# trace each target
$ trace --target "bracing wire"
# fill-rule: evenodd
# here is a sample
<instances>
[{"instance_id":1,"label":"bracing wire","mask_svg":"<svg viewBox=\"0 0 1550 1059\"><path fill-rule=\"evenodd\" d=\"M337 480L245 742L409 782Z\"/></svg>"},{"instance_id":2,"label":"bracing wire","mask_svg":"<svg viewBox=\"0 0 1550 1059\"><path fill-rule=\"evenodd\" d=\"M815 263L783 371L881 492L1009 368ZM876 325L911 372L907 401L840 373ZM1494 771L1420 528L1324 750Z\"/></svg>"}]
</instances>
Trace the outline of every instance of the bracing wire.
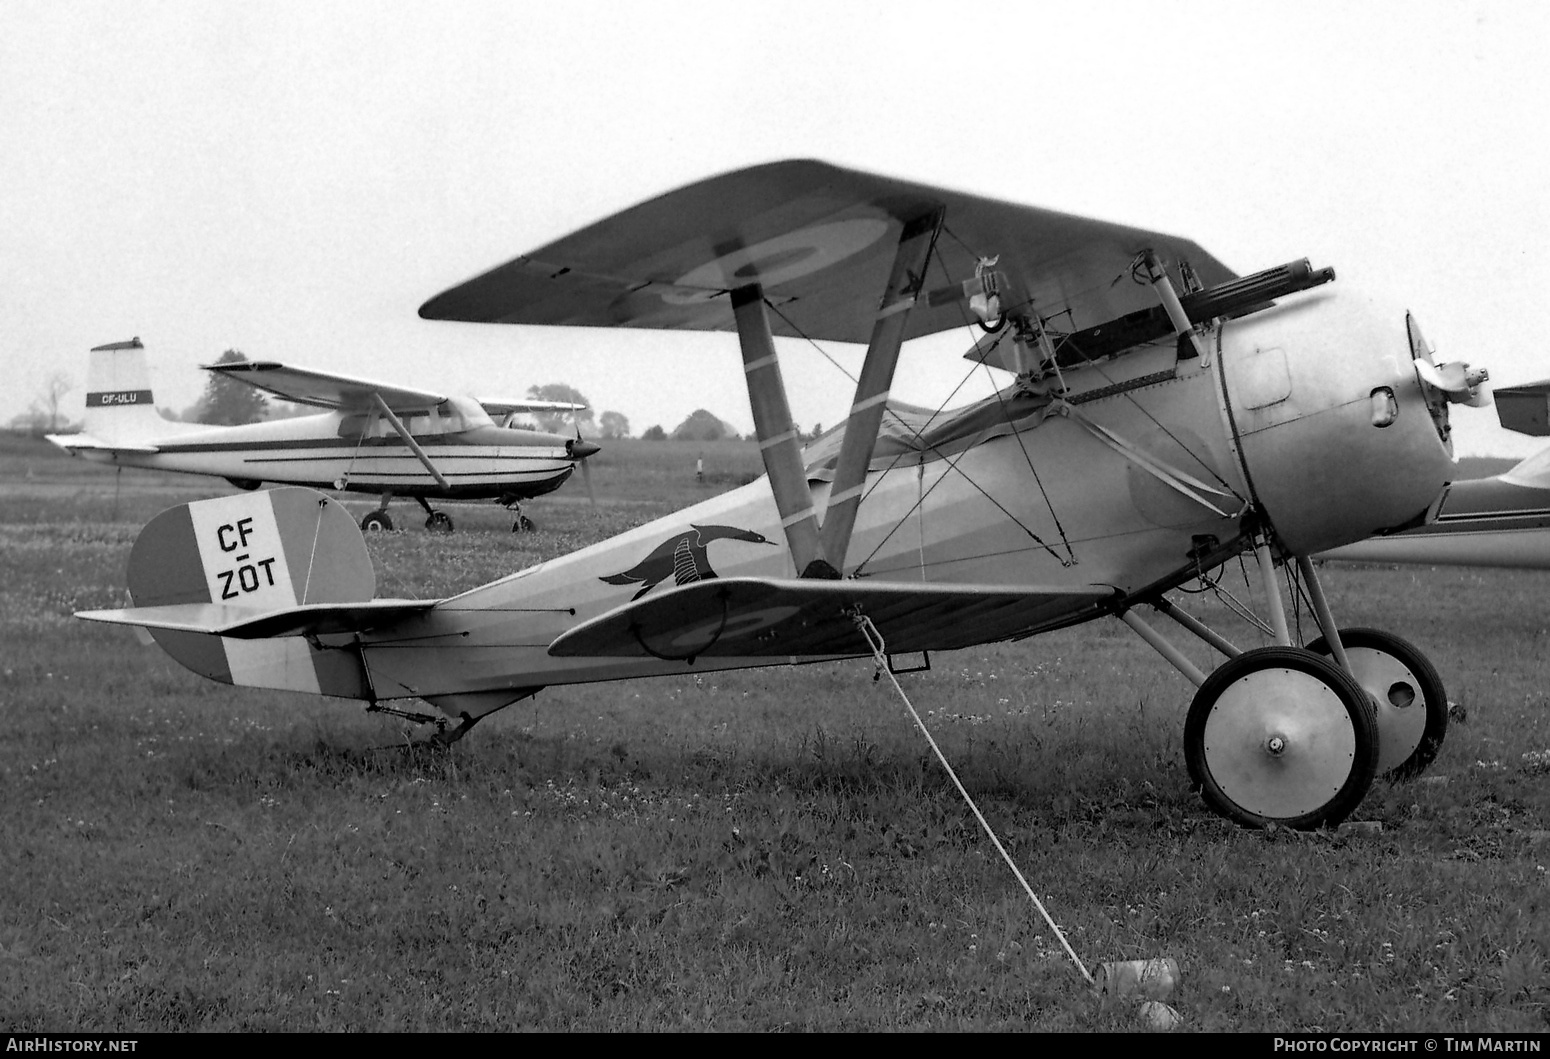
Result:
<instances>
[{"instance_id":1,"label":"bracing wire","mask_svg":"<svg viewBox=\"0 0 1550 1059\"><path fill-rule=\"evenodd\" d=\"M960 453L956 458L951 457L936 446L926 442L922 433L892 411L887 410L897 423L928 451L944 461L950 471L955 471L973 488L988 500L1055 560L1068 567L1074 564L1074 554L1061 524L1030 460L1030 468L1060 533L1068 555L1063 557L1037 533L958 466L964 454ZM943 474L923 493L861 562L857 564L856 570L862 569L921 506L934 489L947 479ZM805 332L795 321L781 311L779 307L766 298L765 303L767 309L776 315L795 333L816 350L853 382L855 377ZM971 366L963 378L947 397L932 413L926 424L928 427L970 379L981 364ZM898 466L905 457L903 452L893 459L863 496L863 498L879 487L883 478ZM934 247L932 252L945 272L947 266ZM1029 455L1024 448L1025 458ZM965 319L966 328L969 322Z\"/></svg>"}]
</instances>

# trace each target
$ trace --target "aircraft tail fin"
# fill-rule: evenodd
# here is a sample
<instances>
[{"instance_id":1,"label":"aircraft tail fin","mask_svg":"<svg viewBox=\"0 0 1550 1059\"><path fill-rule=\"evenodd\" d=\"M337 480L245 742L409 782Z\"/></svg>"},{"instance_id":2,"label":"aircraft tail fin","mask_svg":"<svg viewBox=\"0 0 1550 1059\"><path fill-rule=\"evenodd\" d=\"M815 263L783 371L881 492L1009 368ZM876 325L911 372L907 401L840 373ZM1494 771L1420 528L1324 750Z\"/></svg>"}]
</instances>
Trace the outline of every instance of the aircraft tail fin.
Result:
<instances>
[{"instance_id":1,"label":"aircraft tail fin","mask_svg":"<svg viewBox=\"0 0 1550 1059\"><path fill-rule=\"evenodd\" d=\"M302 487L286 487L200 501L168 509L145 526L132 549L127 573L133 608L81 613L85 619L144 627L166 652L189 670L222 683L370 699L373 693L358 652L321 642L318 636L371 627L430 609L435 602L373 601L376 575L359 530L345 508L322 494Z\"/></svg>"},{"instance_id":2,"label":"aircraft tail fin","mask_svg":"<svg viewBox=\"0 0 1550 1059\"><path fill-rule=\"evenodd\" d=\"M144 347L138 338L92 348L89 354L83 432L107 444L142 442L165 432L165 422L155 408L150 383L150 375Z\"/></svg>"}]
</instances>

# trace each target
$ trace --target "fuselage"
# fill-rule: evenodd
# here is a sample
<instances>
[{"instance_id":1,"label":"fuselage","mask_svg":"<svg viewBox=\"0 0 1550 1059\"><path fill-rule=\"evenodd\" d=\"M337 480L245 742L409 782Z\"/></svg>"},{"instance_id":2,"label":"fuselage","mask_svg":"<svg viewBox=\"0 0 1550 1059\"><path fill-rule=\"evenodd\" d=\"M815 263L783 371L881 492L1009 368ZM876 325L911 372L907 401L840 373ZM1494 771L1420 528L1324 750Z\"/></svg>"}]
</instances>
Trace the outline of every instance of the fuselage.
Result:
<instances>
[{"instance_id":1,"label":"fuselage","mask_svg":"<svg viewBox=\"0 0 1550 1059\"><path fill-rule=\"evenodd\" d=\"M149 437L138 447L81 447L71 450L85 459L131 467L215 476L241 483L298 484L356 492L465 499L536 497L559 487L576 467L563 435L500 427L487 423L469 425L433 415L405 417L413 437L449 484L440 484L403 440L382 420L367 425L365 415L331 412L239 426L169 429L166 435Z\"/></svg>"},{"instance_id":2,"label":"fuselage","mask_svg":"<svg viewBox=\"0 0 1550 1059\"><path fill-rule=\"evenodd\" d=\"M1205 356L1180 361L1172 340L1066 372L1062 399L1009 392L974 409L952 413L963 428L933 430L934 447L874 456L843 571L846 576L899 582L1041 587L1104 586L1112 600L1054 617L1044 628L1081 621L1194 577L1200 557L1228 554L1254 530L1265 531L1288 553L1309 554L1422 518L1452 473L1453 459L1411 364L1403 314L1378 315L1361 299L1322 290L1220 327L1207 338ZM764 480L449 600L425 616L361 638L360 649L376 697L420 696L466 702L542 685L690 671L684 661L550 657L547 646L566 629L650 593L705 576L796 577L768 482ZM698 669L770 664L762 659L700 659ZM810 486L820 512L827 499L828 482L814 469Z\"/></svg>"}]
</instances>

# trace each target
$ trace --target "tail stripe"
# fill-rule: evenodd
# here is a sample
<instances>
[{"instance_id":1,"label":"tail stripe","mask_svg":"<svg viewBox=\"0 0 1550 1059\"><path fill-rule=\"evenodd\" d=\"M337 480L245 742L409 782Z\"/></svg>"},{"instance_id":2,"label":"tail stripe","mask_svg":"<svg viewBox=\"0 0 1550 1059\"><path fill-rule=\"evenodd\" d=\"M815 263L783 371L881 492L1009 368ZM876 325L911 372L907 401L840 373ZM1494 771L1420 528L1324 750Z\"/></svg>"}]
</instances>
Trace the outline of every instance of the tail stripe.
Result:
<instances>
[{"instance_id":1,"label":"tail stripe","mask_svg":"<svg viewBox=\"0 0 1550 1059\"><path fill-rule=\"evenodd\" d=\"M86 394L86 408L110 407L126 405L152 405L154 400L151 389L141 389L139 390L126 390L91 392Z\"/></svg>"}]
</instances>

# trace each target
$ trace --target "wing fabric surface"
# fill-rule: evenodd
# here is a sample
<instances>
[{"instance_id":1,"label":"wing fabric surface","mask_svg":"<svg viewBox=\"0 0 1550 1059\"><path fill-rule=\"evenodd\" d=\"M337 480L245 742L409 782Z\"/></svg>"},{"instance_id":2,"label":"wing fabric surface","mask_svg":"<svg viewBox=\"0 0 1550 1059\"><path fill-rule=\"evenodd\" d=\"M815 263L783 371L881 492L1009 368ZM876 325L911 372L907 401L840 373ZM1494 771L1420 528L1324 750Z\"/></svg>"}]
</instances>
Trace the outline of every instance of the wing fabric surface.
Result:
<instances>
[{"instance_id":1,"label":"wing fabric surface","mask_svg":"<svg viewBox=\"0 0 1550 1059\"><path fill-rule=\"evenodd\" d=\"M582 229L444 292L420 307L423 318L480 322L735 331L727 290L755 282L796 327L776 315L770 323L776 335L865 343L871 332L874 308L886 282L903 223L945 206L945 230L923 283L923 292L972 277L979 256L1001 256L996 268L1020 280L1044 315L1068 311L1072 329L1089 326L1156 304L1153 290L1130 281L1130 268L1140 250L1153 249L1170 267L1186 260L1206 286L1235 278L1232 272L1195 243L1177 237L809 161L784 161L725 174L672 191ZM932 307L921 297L910 314L905 340L965 325L965 311L958 303Z\"/></svg>"},{"instance_id":2,"label":"wing fabric surface","mask_svg":"<svg viewBox=\"0 0 1550 1059\"><path fill-rule=\"evenodd\" d=\"M435 407L448 399L445 394L402 387L351 376L313 370L270 361L251 361L202 365L207 370L241 382L290 402L320 407L362 411L373 406L373 394L378 394L395 413L422 411Z\"/></svg>"},{"instance_id":3,"label":"wing fabric surface","mask_svg":"<svg viewBox=\"0 0 1550 1059\"><path fill-rule=\"evenodd\" d=\"M623 606L569 630L550 645L549 654L561 657L831 657L872 653L853 616L864 612L884 636L891 653L944 650L1011 638L1096 608L1115 593L1102 585L1062 588L940 585L857 581L801 581L792 579L726 578L686 585Z\"/></svg>"}]
</instances>

